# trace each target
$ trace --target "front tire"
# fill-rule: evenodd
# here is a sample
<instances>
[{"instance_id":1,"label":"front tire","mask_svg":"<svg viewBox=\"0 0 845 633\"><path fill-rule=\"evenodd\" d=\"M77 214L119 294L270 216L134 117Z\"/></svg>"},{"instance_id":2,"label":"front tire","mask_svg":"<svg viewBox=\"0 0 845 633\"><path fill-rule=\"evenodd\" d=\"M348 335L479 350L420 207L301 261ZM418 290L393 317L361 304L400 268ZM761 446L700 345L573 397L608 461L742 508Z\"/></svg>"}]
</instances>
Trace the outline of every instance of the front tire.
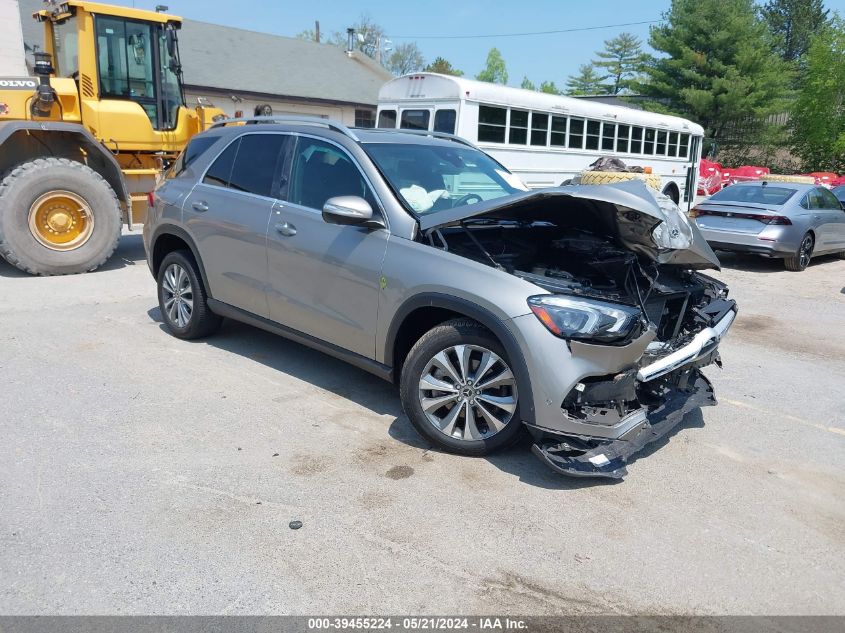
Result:
<instances>
[{"instance_id":1,"label":"front tire","mask_svg":"<svg viewBox=\"0 0 845 633\"><path fill-rule=\"evenodd\" d=\"M784 260L785 268L790 271L799 272L804 271L810 263L814 247L814 239L812 234L808 232L804 235L800 244L795 254L787 257Z\"/></svg>"},{"instance_id":2,"label":"front tire","mask_svg":"<svg viewBox=\"0 0 845 633\"><path fill-rule=\"evenodd\" d=\"M45 275L75 274L94 270L103 264L115 250L121 233L121 210L114 190L99 174L83 164L63 158L42 158L15 166L0 179L0 255L11 264L30 274Z\"/></svg>"},{"instance_id":3,"label":"front tire","mask_svg":"<svg viewBox=\"0 0 845 633\"><path fill-rule=\"evenodd\" d=\"M164 323L171 334L178 338L188 340L201 338L210 335L218 329L222 319L211 311L207 302L207 293L202 282L196 262L188 251L174 251L165 256L158 271L157 281L159 305Z\"/></svg>"},{"instance_id":4,"label":"front tire","mask_svg":"<svg viewBox=\"0 0 845 633\"><path fill-rule=\"evenodd\" d=\"M422 336L410 351L403 366L400 382L401 397L404 410L415 429L433 444L446 451L463 455L482 456L511 445L518 437L522 429L516 380L505 350L491 332L476 322L465 319L455 319L435 327Z\"/></svg>"}]
</instances>

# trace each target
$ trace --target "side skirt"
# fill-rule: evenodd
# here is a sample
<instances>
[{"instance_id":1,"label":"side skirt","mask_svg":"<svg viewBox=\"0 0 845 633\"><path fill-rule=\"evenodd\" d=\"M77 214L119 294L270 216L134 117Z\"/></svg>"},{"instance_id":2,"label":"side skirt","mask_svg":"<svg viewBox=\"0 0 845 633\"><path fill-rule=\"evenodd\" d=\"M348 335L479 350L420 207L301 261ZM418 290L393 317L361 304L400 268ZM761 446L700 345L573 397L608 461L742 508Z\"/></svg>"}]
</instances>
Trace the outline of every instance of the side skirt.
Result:
<instances>
[{"instance_id":1,"label":"side skirt","mask_svg":"<svg viewBox=\"0 0 845 633\"><path fill-rule=\"evenodd\" d=\"M358 354L290 328L260 316L214 299L209 297L208 304L212 311L222 317L228 318L251 325L281 336L314 349L355 366L389 382L393 382L393 368Z\"/></svg>"}]
</instances>

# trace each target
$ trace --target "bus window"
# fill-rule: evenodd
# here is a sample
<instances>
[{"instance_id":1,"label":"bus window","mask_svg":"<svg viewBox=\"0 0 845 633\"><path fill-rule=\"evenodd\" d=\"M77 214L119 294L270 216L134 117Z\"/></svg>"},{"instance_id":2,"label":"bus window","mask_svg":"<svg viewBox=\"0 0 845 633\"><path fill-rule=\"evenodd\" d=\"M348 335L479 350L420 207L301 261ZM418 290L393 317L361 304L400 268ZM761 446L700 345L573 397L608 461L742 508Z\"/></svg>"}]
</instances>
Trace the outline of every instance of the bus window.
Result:
<instances>
[{"instance_id":1,"label":"bus window","mask_svg":"<svg viewBox=\"0 0 845 633\"><path fill-rule=\"evenodd\" d=\"M531 119L531 132L530 145L546 146L547 144L549 115L533 112Z\"/></svg>"},{"instance_id":2,"label":"bus window","mask_svg":"<svg viewBox=\"0 0 845 633\"><path fill-rule=\"evenodd\" d=\"M653 155L654 153L655 129L645 129L645 137L643 153L649 155Z\"/></svg>"},{"instance_id":3,"label":"bus window","mask_svg":"<svg viewBox=\"0 0 845 633\"><path fill-rule=\"evenodd\" d=\"M680 139L679 156L683 158L688 157L689 146L689 142L690 134L681 134Z\"/></svg>"},{"instance_id":4,"label":"bus window","mask_svg":"<svg viewBox=\"0 0 845 633\"><path fill-rule=\"evenodd\" d=\"M397 114L395 110L383 110L379 113L378 122L378 127L383 128L396 129Z\"/></svg>"},{"instance_id":5,"label":"bus window","mask_svg":"<svg viewBox=\"0 0 845 633\"><path fill-rule=\"evenodd\" d=\"M616 144L616 152L628 153L629 145L630 126L626 125L619 125Z\"/></svg>"},{"instance_id":6,"label":"bus window","mask_svg":"<svg viewBox=\"0 0 845 633\"><path fill-rule=\"evenodd\" d=\"M663 130L657 131L657 138L656 149L655 153L662 156L666 155L667 132Z\"/></svg>"},{"instance_id":7,"label":"bus window","mask_svg":"<svg viewBox=\"0 0 845 633\"><path fill-rule=\"evenodd\" d=\"M583 149L584 143L584 127L585 121L582 119L573 119L570 120L569 138L568 147L575 149Z\"/></svg>"},{"instance_id":8,"label":"bus window","mask_svg":"<svg viewBox=\"0 0 845 633\"><path fill-rule=\"evenodd\" d=\"M601 124L599 121L587 120L586 149L593 150L597 150L599 147L599 143Z\"/></svg>"},{"instance_id":9,"label":"bus window","mask_svg":"<svg viewBox=\"0 0 845 633\"><path fill-rule=\"evenodd\" d=\"M456 116L456 111L453 109L436 110L434 122L434 131L451 134L455 134Z\"/></svg>"},{"instance_id":10,"label":"bus window","mask_svg":"<svg viewBox=\"0 0 845 633\"><path fill-rule=\"evenodd\" d=\"M673 157L677 156L677 150L679 133L675 132L669 132L668 151L668 156Z\"/></svg>"},{"instance_id":11,"label":"bus window","mask_svg":"<svg viewBox=\"0 0 845 633\"><path fill-rule=\"evenodd\" d=\"M554 146L565 147L566 145L567 117L552 116L550 145Z\"/></svg>"},{"instance_id":12,"label":"bus window","mask_svg":"<svg viewBox=\"0 0 845 633\"><path fill-rule=\"evenodd\" d=\"M602 150L610 151L614 150L616 128L615 124L605 122L603 125L602 140Z\"/></svg>"},{"instance_id":13,"label":"bus window","mask_svg":"<svg viewBox=\"0 0 845 633\"><path fill-rule=\"evenodd\" d=\"M508 143L525 145L527 142L528 118L528 111L516 110L512 109L510 113L510 123L508 139Z\"/></svg>"},{"instance_id":14,"label":"bus window","mask_svg":"<svg viewBox=\"0 0 845 633\"><path fill-rule=\"evenodd\" d=\"M402 129L423 130L429 130L430 110L402 110L400 126Z\"/></svg>"},{"instance_id":15,"label":"bus window","mask_svg":"<svg viewBox=\"0 0 845 633\"><path fill-rule=\"evenodd\" d=\"M505 143L505 138L507 111L505 108L501 108L488 106L479 106L478 142L486 142Z\"/></svg>"},{"instance_id":16,"label":"bus window","mask_svg":"<svg viewBox=\"0 0 845 633\"><path fill-rule=\"evenodd\" d=\"M639 154L643 153L642 144L644 128L636 126L632 128L631 145L630 151L635 154Z\"/></svg>"}]
</instances>

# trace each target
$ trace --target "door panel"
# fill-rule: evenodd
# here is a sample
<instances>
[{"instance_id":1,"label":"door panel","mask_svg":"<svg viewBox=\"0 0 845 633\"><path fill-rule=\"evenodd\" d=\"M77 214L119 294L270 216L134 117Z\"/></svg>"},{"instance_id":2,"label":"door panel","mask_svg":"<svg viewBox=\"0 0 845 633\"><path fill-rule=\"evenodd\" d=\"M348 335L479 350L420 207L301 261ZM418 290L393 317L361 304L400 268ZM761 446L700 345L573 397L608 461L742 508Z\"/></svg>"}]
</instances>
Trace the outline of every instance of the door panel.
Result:
<instances>
[{"instance_id":1,"label":"door panel","mask_svg":"<svg viewBox=\"0 0 845 633\"><path fill-rule=\"evenodd\" d=\"M822 248L826 251L837 251L845 249L845 212L841 209L838 199L829 190L819 187L817 200L819 209L813 212L822 215L823 228L824 232L824 240Z\"/></svg>"},{"instance_id":2,"label":"door panel","mask_svg":"<svg viewBox=\"0 0 845 633\"><path fill-rule=\"evenodd\" d=\"M276 202L272 211L267 244L269 275L268 299L271 319L286 326L370 358L374 358L379 288L381 269L389 235L388 230L328 224L322 219L321 208L327 198L339 195L359 195L368 200L378 215L377 203L360 171L345 151L325 141L301 136L293 156L287 201Z\"/></svg>"}]
</instances>

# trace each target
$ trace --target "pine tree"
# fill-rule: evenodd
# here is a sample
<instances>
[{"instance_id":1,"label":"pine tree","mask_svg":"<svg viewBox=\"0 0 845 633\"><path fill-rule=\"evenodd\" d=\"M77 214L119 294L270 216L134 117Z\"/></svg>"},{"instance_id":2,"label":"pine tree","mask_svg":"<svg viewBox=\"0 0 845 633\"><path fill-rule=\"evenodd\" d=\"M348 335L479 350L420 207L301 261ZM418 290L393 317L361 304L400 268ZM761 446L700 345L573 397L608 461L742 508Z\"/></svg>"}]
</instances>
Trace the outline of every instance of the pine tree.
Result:
<instances>
[{"instance_id":1,"label":"pine tree","mask_svg":"<svg viewBox=\"0 0 845 633\"><path fill-rule=\"evenodd\" d=\"M825 10L823 0L770 0L762 7L761 12L776 40L776 48L782 59L788 62L798 62L807 53L812 36L821 30L828 21L829 10Z\"/></svg>"},{"instance_id":2,"label":"pine tree","mask_svg":"<svg viewBox=\"0 0 845 633\"><path fill-rule=\"evenodd\" d=\"M551 82L543 81L539 87L539 91L545 93L549 94L560 95L561 91L557 87L553 81Z\"/></svg>"},{"instance_id":3,"label":"pine tree","mask_svg":"<svg viewBox=\"0 0 845 633\"><path fill-rule=\"evenodd\" d=\"M605 87L603 84L603 78L597 73L594 65L592 63L579 66L579 74L570 76L567 82L567 93L571 95L590 95L605 94Z\"/></svg>"},{"instance_id":4,"label":"pine tree","mask_svg":"<svg viewBox=\"0 0 845 633\"><path fill-rule=\"evenodd\" d=\"M536 88L535 84L526 76L524 76L520 87L523 89L530 90L534 91Z\"/></svg>"},{"instance_id":5,"label":"pine tree","mask_svg":"<svg viewBox=\"0 0 845 633\"><path fill-rule=\"evenodd\" d=\"M453 67L449 61L442 57L438 56L434 61L428 64L423 71L456 76L463 76L464 72Z\"/></svg>"},{"instance_id":6,"label":"pine tree","mask_svg":"<svg viewBox=\"0 0 845 633\"><path fill-rule=\"evenodd\" d=\"M631 33L624 32L618 36L604 42L605 49L597 53L599 60L594 62L595 66L605 71L610 82L608 92L615 95L628 90L633 80L639 76L648 57L643 53L640 40Z\"/></svg>"},{"instance_id":7,"label":"pine tree","mask_svg":"<svg viewBox=\"0 0 845 633\"><path fill-rule=\"evenodd\" d=\"M508 79L508 75L503 57L498 49L494 47L488 53L485 68L476 77L478 80L492 83L507 84Z\"/></svg>"}]
</instances>

